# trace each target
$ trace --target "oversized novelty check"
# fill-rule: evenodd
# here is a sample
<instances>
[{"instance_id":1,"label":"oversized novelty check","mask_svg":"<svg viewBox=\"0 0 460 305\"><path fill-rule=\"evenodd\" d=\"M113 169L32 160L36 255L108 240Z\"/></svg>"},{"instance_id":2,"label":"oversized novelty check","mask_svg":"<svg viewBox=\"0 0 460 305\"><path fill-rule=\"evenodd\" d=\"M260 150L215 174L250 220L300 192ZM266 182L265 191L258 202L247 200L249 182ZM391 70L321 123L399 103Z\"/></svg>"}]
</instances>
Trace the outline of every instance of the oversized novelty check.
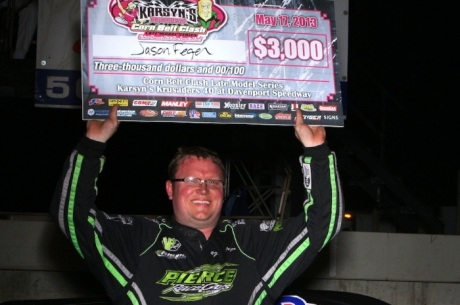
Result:
<instances>
[{"instance_id":1,"label":"oversized novelty check","mask_svg":"<svg viewBox=\"0 0 460 305\"><path fill-rule=\"evenodd\" d=\"M164 1L150 0L83 0L81 5L82 21L82 99L83 119L101 119L107 116L111 106L119 104L118 115L120 120L133 121L289 125L293 124L296 108L300 108L307 123L312 125L343 126L342 98L338 76L337 45L334 17L334 3L330 1L284 1L258 2L246 1L238 2L203 0Z\"/></svg>"}]
</instances>

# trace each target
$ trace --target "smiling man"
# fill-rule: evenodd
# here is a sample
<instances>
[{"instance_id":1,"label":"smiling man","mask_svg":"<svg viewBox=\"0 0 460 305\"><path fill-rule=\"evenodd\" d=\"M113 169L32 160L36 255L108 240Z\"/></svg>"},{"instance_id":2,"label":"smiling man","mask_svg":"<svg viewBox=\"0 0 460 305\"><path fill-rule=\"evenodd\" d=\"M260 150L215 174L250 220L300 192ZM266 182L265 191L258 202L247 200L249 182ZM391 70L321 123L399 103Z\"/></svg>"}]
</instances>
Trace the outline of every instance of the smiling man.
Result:
<instances>
[{"instance_id":1,"label":"smiling man","mask_svg":"<svg viewBox=\"0 0 460 305\"><path fill-rule=\"evenodd\" d=\"M203 233L207 240L210 236L220 217L223 204L224 181L224 169L221 161L214 153L204 148L196 147L191 148L180 148L178 152L171 162L169 168L169 174L171 179L166 182L166 189L169 199L172 200L175 219L180 223L199 230Z\"/></svg>"},{"instance_id":2,"label":"smiling man","mask_svg":"<svg viewBox=\"0 0 460 305\"><path fill-rule=\"evenodd\" d=\"M106 143L114 134L118 128L117 106L113 106L108 117L105 121L88 120L86 133L66 162L51 205L51 214L67 237L101 283L115 304L177 304L184 301L190 304L273 304L291 282L306 270L320 250L340 231L343 210L342 199L334 154L330 151L325 142L325 129L321 127L310 127L303 122L301 110L297 110L295 134L304 147L304 153L300 160L307 200L298 204L303 206L303 212L297 216L280 221L250 219L230 220L220 219L224 198L224 165L216 153L201 147L184 147L179 149L169 165L165 191L172 202L174 214L171 219L162 217L152 219L144 217L110 216L96 207L97 188L96 182L105 162L103 154Z\"/></svg>"}]
</instances>

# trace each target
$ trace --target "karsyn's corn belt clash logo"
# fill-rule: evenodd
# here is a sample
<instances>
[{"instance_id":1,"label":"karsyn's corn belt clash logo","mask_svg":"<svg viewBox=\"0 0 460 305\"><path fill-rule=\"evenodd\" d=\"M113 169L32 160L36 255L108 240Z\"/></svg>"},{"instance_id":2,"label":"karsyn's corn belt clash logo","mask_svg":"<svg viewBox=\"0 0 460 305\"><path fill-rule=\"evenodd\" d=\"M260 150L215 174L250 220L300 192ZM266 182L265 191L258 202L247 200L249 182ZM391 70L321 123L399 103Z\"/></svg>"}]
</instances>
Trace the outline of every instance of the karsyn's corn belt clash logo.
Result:
<instances>
[{"instance_id":1,"label":"karsyn's corn belt clash logo","mask_svg":"<svg viewBox=\"0 0 460 305\"><path fill-rule=\"evenodd\" d=\"M131 32L138 34L138 40L165 42L177 41L195 43L202 43L207 37L209 33L219 30L227 21L227 15L225 11L212 0L196 0L174 1L169 7L160 1L152 0L110 0L108 10L114 23L125 28Z\"/></svg>"}]
</instances>

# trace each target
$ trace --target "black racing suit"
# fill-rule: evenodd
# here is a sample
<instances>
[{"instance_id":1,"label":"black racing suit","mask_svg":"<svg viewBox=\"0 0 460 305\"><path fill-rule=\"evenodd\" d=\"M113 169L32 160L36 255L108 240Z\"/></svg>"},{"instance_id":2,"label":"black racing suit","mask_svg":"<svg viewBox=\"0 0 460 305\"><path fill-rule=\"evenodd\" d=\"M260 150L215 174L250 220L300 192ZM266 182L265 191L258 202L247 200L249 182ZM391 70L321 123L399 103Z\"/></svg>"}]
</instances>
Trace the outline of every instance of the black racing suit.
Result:
<instances>
[{"instance_id":1,"label":"black racing suit","mask_svg":"<svg viewBox=\"0 0 460 305\"><path fill-rule=\"evenodd\" d=\"M268 220L221 220L208 239L199 231L162 217L151 219L141 217L111 216L97 209L95 202L97 191L96 181L106 159L102 156L105 144L83 138L67 160L51 206L51 214L64 233L101 283L115 304L176 304L183 302L194 304L242 305L247 304L273 304L287 286L307 268L321 249L339 232L343 213L342 198L334 155L325 144L312 148L305 148L305 154L301 159L307 198L303 204L305 213L282 221Z\"/></svg>"}]
</instances>

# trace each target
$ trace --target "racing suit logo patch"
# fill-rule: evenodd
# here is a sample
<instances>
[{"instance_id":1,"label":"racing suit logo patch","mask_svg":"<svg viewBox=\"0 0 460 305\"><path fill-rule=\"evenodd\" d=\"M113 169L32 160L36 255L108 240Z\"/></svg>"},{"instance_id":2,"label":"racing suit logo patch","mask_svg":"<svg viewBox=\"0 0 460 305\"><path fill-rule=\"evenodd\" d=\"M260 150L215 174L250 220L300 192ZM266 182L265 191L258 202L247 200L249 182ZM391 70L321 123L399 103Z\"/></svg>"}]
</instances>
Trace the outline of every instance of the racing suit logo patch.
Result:
<instances>
[{"instance_id":1,"label":"racing suit logo patch","mask_svg":"<svg viewBox=\"0 0 460 305\"><path fill-rule=\"evenodd\" d=\"M275 222L275 220L270 220L272 221L263 221L260 225L260 231L267 232L271 231L273 229Z\"/></svg>"},{"instance_id":2,"label":"racing suit logo patch","mask_svg":"<svg viewBox=\"0 0 460 305\"><path fill-rule=\"evenodd\" d=\"M277 221L273 220L269 221L263 221L260 225L260 231L267 232L272 231L274 232L279 231L283 229L282 225L282 221L276 220Z\"/></svg>"},{"instance_id":3,"label":"racing suit logo patch","mask_svg":"<svg viewBox=\"0 0 460 305\"><path fill-rule=\"evenodd\" d=\"M161 298L171 301L195 301L216 295L222 292L228 291L233 288L233 283L237 274L237 269L232 267L239 266L236 264L227 263L211 265L206 264L189 271L181 271L167 270L162 278L156 283L161 285L170 286L163 290Z\"/></svg>"},{"instance_id":4,"label":"racing suit logo patch","mask_svg":"<svg viewBox=\"0 0 460 305\"><path fill-rule=\"evenodd\" d=\"M165 250L170 251L176 251L180 248L181 244L178 240L174 238L164 237L162 240L162 244Z\"/></svg>"},{"instance_id":5,"label":"racing suit logo patch","mask_svg":"<svg viewBox=\"0 0 460 305\"><path fill-rule=\"evenodd\" d=\"M304 178L304 186L307 190L311 190L312 189L311 180L311 169L310 164L305 164L305 162L302 166L302 170Z\"/></svg>"},{"instance_id":6,"label":"racing suit logo patch","mask_svg":"<svg viewBox=\"0 0 460 305\"><path fill-rule=\"evenodd\" d=\"M283 221L276 221L275 225L273 229L274 232L279 231L281 231L283 229L282 222Z\"/></svg>"}]
</instances>

